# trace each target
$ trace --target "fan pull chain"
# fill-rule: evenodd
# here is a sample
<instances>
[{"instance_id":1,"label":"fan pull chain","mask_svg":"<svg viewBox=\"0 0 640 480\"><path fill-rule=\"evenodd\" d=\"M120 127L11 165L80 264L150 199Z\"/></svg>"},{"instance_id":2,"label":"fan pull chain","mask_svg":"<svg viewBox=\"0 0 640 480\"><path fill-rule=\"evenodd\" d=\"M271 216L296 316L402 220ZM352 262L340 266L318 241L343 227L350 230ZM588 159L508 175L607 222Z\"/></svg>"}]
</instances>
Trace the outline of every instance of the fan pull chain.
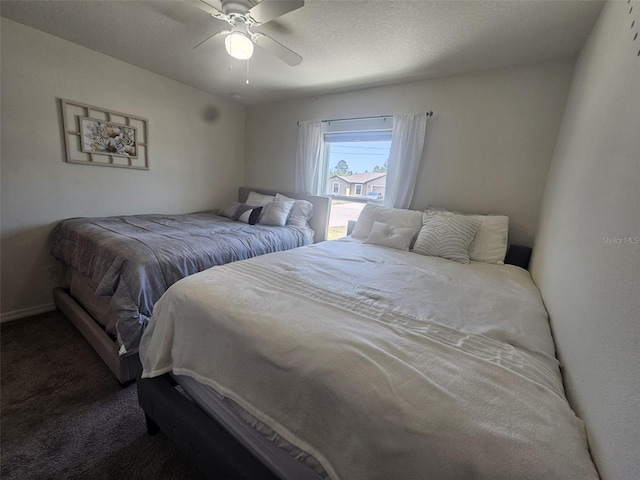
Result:
<instances>
[{"instance_id":1,"label":"fan pull chain","mask_svg":"<svg viewBox=\"0 0 640 480\"><path fill-rule=\"evenodd\" d=\"M249 85L249 59L247 59L246 64L246 85Z\"/></svg>"}]
</instances>

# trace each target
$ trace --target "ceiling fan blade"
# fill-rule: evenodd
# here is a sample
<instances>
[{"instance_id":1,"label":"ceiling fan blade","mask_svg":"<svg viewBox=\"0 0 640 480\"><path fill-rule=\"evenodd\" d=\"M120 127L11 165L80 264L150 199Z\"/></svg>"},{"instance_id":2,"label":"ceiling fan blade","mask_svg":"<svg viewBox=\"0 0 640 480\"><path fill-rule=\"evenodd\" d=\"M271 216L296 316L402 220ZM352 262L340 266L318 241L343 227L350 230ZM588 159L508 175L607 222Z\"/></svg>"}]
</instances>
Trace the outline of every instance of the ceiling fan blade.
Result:
<instances>
[{"instance_id":1,"label":"ceiling fan blade","mask_svg":"<svg viewBox=\"0 0 640 480\"><path fill-rule=\"evenodd\" d=\"M187 0L187 2L214 16L222 14L222 3L218 0Z\"/></svg>"},{"instance_id":2,"label":"ceiling fan blade","mask_svg":"<svg viewBox=\"0 0 640 480\"><path fill-rule=\"evenodd\" d=\"M206 39L194 47L193 49L198 51L200 53L212 53L220 48L221 44L221 39L232 32L224 29L223 31L217 32Z\"/></svg>"},{"instance_id":3,"label":"ceiling fan blade","mask_svg":"<svg viewBox=\"0 0 640 480\"><path fill-rule=\"evenodd\" d=\"M278 42L270 37L261 33L255 33L252 38L254 43L266 50L286 63L291 66L299 65L303 59L302 57Z\"/></svg>"},{"instance_id":4,"label":"ceiling fan blade","mask_svg":"<svg viewBox=\"0 0 640 480\"><path fill-rule=\"evenodd\" d=\"M304 0L262 0L262 1L250 9L248 13L250 14L253 19L260 23L266 23L271 20L304 6Z\"/></svg>"}]
</instances>

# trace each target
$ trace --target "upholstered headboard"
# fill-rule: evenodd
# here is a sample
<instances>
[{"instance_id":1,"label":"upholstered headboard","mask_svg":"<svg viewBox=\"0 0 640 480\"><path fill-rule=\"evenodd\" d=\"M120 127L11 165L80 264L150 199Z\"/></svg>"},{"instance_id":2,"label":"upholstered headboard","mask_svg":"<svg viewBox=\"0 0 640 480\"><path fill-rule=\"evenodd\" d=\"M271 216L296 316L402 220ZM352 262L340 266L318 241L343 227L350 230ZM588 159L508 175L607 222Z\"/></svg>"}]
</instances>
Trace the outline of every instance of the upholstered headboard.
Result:
<instances>
[{"instance_id":1,"label":"upholstered headboard","mask_svg":"<svg viewBox=\"0 0 640 480\"><path fill-rule=\"evenodd\" d=\"M327 239L328 228L331 203L331 199L326 196L318 196L280 191L279 192L257 188L247 187L239 187L238 200L244 203L251 191L267 195L273 195L280 193L288 197L308 201L313 204L313 215L309 222L309 226L314 230L316 243Z\"/></svg>"}]
</instances>

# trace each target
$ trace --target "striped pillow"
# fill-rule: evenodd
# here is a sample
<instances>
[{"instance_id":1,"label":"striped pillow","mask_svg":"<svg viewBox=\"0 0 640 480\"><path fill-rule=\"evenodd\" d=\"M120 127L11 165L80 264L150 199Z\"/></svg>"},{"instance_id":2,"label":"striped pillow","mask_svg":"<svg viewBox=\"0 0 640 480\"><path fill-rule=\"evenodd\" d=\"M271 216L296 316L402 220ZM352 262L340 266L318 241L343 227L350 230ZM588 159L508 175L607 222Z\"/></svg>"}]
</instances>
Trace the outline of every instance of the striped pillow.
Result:
<instances>
[{"instance_id":1,"label":"striped pillow","mask_svg":"<svg viewBox=\"0 0 640 480\"><path fill-rule=\"evenodd\" d=\"M240 204L237 208L236 212L233 217L233 221L234 220L250 224L251 225L255 225L259 218L263 208L262 206L256 207L249 205L244 204Z\"/></svg>"},{"instance_id":2,"label":"striped pillow","mask_svg":"<svg viewBox=\"0 0 640 480\"><path fill-rule=\"evenodd\" d=\"M453 212L437 207L429 206L426 212L432 215L452 216L459 215L473 216L482 221L472 241L469 246L469 254L470 260L475 261L498 264L503 264L507 250L508 240L508 235L509 217L505 215L492 215L468 214Z\"/></svg>"},{"instance_id":3,"label":"striped pillow","mask_svg":"<svg viewBox=\"0 0 640 480\"><path fill-rule=\"evenodd\" d=\"M441 257L465 264L469 264L469 246L481 222L480 220L474 217L458 216L433 216L426 213L423 216L423 225L419 233L412 251L424 255Z\"/></svg>"}]
</instances>

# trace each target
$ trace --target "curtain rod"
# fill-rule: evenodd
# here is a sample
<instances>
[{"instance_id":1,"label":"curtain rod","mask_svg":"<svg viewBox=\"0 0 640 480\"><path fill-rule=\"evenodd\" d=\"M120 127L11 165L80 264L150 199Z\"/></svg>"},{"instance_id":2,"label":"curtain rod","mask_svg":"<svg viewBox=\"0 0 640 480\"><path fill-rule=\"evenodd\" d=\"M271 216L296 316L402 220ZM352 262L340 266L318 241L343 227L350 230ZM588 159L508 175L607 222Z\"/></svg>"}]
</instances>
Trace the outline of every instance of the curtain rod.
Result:
<instances>
[{"instance_id":1,"label":"curtain rod","mask_svg":"<svg viewBox=\"0 0 640 480\"><path fill-rule=\"evenodd\" d=\"M346 118L330 119L320 121L323 123L338 122L343 121L366 120L381 118L381 119L392 118L394 115L381 115L379 116L354 117ZM427 117L433 117L433 111L429 111L425 113ZM298 121L297 124L300 125L300 121Z\"/></svg>"}]
</instances>

